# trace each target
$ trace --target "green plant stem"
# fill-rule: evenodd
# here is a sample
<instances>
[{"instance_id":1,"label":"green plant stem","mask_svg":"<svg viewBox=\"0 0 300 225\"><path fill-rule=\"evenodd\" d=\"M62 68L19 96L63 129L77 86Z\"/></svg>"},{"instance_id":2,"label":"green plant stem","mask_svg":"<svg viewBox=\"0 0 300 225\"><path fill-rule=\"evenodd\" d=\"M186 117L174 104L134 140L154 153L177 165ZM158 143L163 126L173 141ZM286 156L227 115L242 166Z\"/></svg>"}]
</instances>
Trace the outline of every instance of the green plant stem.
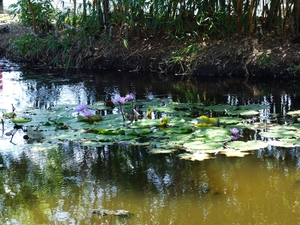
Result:
<instances>
[{"instance_id":1,"label":"green plant stem","mask_svg":"<svg viewBox=\"0 0 300 225\"><path fill-rule=\"evenodd\" d=\"M134 105L133 100L131 101L132 105L131 103L132 111L132 115L131 124L135 118Z\"/></svg>"},{"instance_id":2,"label":"green plant stem","mask_svg":"<svg viewBox=\"0 0 300 225\"><path fill-rule=\"evenodd\" d=\"M1 119L2 129L2 137L4 134L4 121L5 120Z\"/></svg>"},{"instance_id":3,"label":"green plant stem","mask_svg":"<svg viewBox=\"0 0 300 225\"><path fill-rule=\"evenodd\" d=\"M123 110L122 105L123 104L119 103L120 107L120 109L122 116L124 122L125 120L125 116Z\"/></svg>"}]
</instances>

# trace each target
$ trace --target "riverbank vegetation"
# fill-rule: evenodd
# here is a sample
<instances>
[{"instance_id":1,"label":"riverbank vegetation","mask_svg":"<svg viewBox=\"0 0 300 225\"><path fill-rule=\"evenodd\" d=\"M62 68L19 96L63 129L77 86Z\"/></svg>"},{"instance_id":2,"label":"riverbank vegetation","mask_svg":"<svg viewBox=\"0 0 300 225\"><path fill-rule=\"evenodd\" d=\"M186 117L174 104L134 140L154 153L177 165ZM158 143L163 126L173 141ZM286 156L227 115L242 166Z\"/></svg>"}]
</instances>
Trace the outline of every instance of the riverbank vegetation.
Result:
<instances>
[{"instance_id":1,"label":"riverbank vegetation","mask_svg":"<svg viewBox=\"0 0 300 225\"><path fill-rule=\"evenodd\" d=\"M233 75L237 74L250 75L259 75L265 73L281 75L296 75L299 71L299 52L296 35L300 27L298 22L300 17L299 8L300 0L294 2L254 0L249 1L233 0L188 1L172 0L165 1L161 0L153 1L85 0L79 4L74 0L67 6L61 1L61 9L54 8L52 0L20 0L9 7L11 15L18 18L23 27L31 27L31 33L27 33L11 42L10 49L11 55L15 60L58 68L71 68L114 69L140 72L140 71L177 74L182 75L194 74L205 75Z\"/></svg>"}]
</instances>

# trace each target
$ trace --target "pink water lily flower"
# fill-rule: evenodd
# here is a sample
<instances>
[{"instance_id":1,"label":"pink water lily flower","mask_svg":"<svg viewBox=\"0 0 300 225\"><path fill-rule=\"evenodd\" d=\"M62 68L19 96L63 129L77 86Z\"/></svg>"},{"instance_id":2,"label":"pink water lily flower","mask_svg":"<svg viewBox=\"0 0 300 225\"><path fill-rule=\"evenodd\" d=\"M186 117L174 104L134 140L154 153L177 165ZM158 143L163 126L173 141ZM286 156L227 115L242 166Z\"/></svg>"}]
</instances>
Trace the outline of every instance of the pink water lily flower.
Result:
<instances>
[{"instance_id":1,"label":"pink water lily flower","mask_svg":"<svg viewBox=\"0 0 300 225\"><path fill-rule=\"evenodd\" d=\"M112 98L112 101L115 105L116 103L120 104L124 104L126 100L126 98L124 97L118 96L119 97L115 97L113 100Z\"/></svg>"},{"instance_id":2,"label":"pink water lily flower","mask_svg":"<svg viewBox=\"0 0 300 225\"><path fill-rule=\"evenodd\" d=\"M75 109L76 112L82 112L85 108L86 106L87 105L82 103L78 105Z\"/></svg>"},{"instance_id":3,"label":"pink water lily flower","mask_svg":"<svg viewBox=\"0 0 300 225\"><path fill-rule=\"evenodd\" d=\"M230 128L231 136L232 140L237 140L239 138L240 130L236 128L232 128L231 130Z\"/></svg>"},{"instance_id":4,"label":"pink water lily flower","mask_svg":"<svg viewBox=\"0 0 300 225\"><path fill-rule=\"evenodd\" d=\"M236 136L237 135L238 135L240 131L238 130L240 129L235 128L231 128L233 129L230 129L231 134Z\"/></svg>"},{"instance_id":5,"label":"pink water lily flower","mask_svg":"<svg viewBox=\"0 0 300 225\"><path fill-rule=\"evenodd\" d=\"M82 112L84 116L89 117L93 115L93 111L91 110L87 110L89 111L84 111Z\"/></svg>"},{"instance_id":6,"label":"pink water lily flower","mask_svg":"<svg viewBox=\"0 0 300 225\"><path fill-rule=\"evenodd\" d=\"M126 95L125 98L127 101L132 101L134 98L132 93L130 93Z\"/></svg>"}]
</instances>

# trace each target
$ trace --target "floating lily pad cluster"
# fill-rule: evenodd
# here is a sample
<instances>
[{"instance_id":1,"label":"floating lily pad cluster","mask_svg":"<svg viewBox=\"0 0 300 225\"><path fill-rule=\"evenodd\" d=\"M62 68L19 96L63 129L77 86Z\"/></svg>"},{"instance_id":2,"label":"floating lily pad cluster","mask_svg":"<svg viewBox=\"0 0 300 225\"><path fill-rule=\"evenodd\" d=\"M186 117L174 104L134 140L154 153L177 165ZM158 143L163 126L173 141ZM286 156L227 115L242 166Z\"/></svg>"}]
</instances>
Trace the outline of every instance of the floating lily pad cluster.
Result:
<instances>
[{"instance_id":1,"label":"floating lily pad cluster","mask_svg":"<svg viewBox=\"0 0 300 225\"><path fill-rule=\"evenodd\" d=\"M84 146L100 146L117 144L121 146L130 146L143 145L153 154L176 154L182 159L199 161L209 158L213 158L217 154L224 154L230 157L241 157L248 154L253 150L263 149L270 145L289 148L300 145L300 123L298 123L299 111L288 112L286 116L291 118L289 124L280 125L267 112L270 106L256 104L237 106L226 105L204 106L200 104L172 102L168 99L137 100L130 94L124 98L120 96L110 104L106 102L97 102L91 105L67 106L58 106L48 109L30 109L19 112L8 113L4 112L2 118L5 129L12 128L16 124L24 124L27 128L27 134L29 142L28 147L39 150L51 148L64 141L72 141L79 142Z\"/></svg>"}]
</instances>

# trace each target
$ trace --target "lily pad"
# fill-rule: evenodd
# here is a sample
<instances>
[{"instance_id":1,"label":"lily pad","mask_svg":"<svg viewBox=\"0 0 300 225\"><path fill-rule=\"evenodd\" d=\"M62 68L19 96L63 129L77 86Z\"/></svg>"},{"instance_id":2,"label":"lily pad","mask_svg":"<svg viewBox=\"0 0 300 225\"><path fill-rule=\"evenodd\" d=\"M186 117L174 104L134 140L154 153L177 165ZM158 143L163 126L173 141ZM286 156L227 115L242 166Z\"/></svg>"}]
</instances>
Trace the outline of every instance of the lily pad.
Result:
<instances>
[{"instance_id":1,"label":"lily pad","mask_svg":"<svg viewBox=\"0 0 300 225\"><path fill-rule=\"evenodd\" d=\"M173 148L174 149L169 148L171 149L151 149L149 152L152 154L168 154L176 152L177 150Z\"/></svg>"},{"instance_id":2,"label":"lily pad","mask_svg":"<svg viewBox=\"0 0 300 225\"><path fill-rule=\"evenodd\" d=\"M300 115L300 110L293 110L295 111L290 111L285 114L295 117L299 117Z\"/></svg>"},{"instance_id":3,"label":"lily pad","mask_svg":"<svg viewBox=\"0 0 300 225\"><path fill-rule=\"evenodd\" d=\"M272 146L287 148L291 148L295 147L295 144L288 141L285 140L287 139L282 139L284 140L274 140L267 142Z\"/></svg>"},{"instance_id":4,"label":"lily pad","mask_svg":"<svg viewBox=\"0 0 300 225\"><path fill-rule=\"evenodd\" d=\"M183 147L186 148L186 151L191 151L208 150L214 150L221 149L223 147L223 143L219 142L205 142L197 140L187 143L183 144Z\"/></svg>"},{"instance_id":5,"label":"lily pad","mask_svg":"<svg viewBox=\"0 0 300 225\"><path fill-rule=\"evenodd\" d=\"M198 151L191 154L192 153L183 153L178 155L179 158L182 159L193 161L205 161L203 160L208 159L215 158L212 155L204 152L200 152Z\"/></svg>"},{"instance_id":6,"label":"lily pad","mask_svg":"<svg viewBox=\"0 0 300 225\"><path fill-rule=\"evenodd\" d=\"M255 116L259 115L259 111L253 110L238 110L240 116L244 117Z\"/></svg>"},{"instance_id":7,"label":"lily pad","mask_svg":"<svg viewBox=\"0 0 300 225\"><path fill-rule=\"evenodd\" d=\"M289 148L296 147L300 147L300 138L294 139L296 138L281 138L283 139L279 139L277 142L271 141L270 140L270 145L282 147Z\"/></svg>"},{"instance_id":8,"label":"lily pad","mask_svg":"<svg viewBox=\"0 0 300 225\"><path fill-rule=\"evenodd\" d=\"M205 105L204 110L207 110L212 111L217 113L224 112L224 113L227 112L236 110L237 107L236 106L226 105L214 105L210 106L206 106Z\"/></svg>"},{"instance_id":9,"label":"lily pad","mask_svg":"<svg viewBox=\"0 0 300 225\"><path fill-rule=\"evenodd\" d=\"M203 141L208 142L223 142L231 140L229 129L225 129L220 127L210 127L212 128L202 129L199 131L194 132L193 135L198 138L201 138Z\"/></svg>"},{"instance_id":10,"label":"lily pad","mask_svg":"<svg viewBox=\"0 0 300 225\"><path fill-rule=\"evenodd\" d=\"M270 138L294 138L299 136L299 133L295 130L289 127L285 126L274 126L269 128L268 131L260 132L260 136Z\"/></svg>"},{"instance_id":11,"label":"lily pad","mask_svg":"<svg viewBox=\"0 0 300 225\"><path fill-rule=\"evenodd\" d=\"M233 117L229 116L227 117L218 117L220 121L220 125L221 124L231 125L241 123L243 120L243 118L239 117Z\"/></svg>"},{"instance_id":12,"label":"lily pad","mask_svg":"<svg viewBox=\"0 0 300 225\"><path fill-rule=\"evenodd\" d=\"M243 157L250 154L249 152L239 151L241 150L228 149L226 149L222 151L221 150L220 154L223 154L227 156L228 157Z\"/></svg>"},{"instance_id":13,"label":"lily pad","mask_svg":"<svg viewBox=\"0 0 300 225\"><path fill-rule=\"evenodd\" d=\"M32 118L24 118L14 117L16 118L12 118L12 122L14 123L18 123L16 124L21 123L26 123L32 121Z\"/></svg>"},{"instance_id":14,"label":"lily pad","mask_svg":"<svg viewBox=\"0 0 300 225\"><path fill-rule=\"evenodd\" d=\"M262 149L268 147L268 144L265 142L257 140L258 141L246 141L248 142L240 141L235 141L227 143L226 147L229 148L242 151L257 150Z\"/></svg>"}]
</instances>

